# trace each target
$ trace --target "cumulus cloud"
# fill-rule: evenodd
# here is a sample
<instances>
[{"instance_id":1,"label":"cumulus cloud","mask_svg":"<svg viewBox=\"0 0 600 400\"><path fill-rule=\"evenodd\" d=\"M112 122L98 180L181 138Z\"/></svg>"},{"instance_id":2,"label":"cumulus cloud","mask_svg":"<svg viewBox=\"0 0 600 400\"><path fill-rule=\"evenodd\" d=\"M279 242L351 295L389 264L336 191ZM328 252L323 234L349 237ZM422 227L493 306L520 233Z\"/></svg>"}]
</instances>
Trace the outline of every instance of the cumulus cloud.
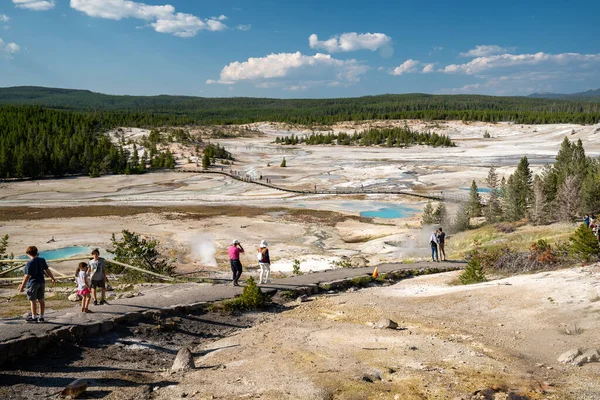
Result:
<instances>
[{"instance_id":1,"label":"cumulus cloud","mask_svg":"<svg viewBox=\"0 0 600 400\"><path fill-rule=\"evenodd\" d=\"M264 88L271 87L283 87L287 90L306 90L308 86L320 84L328 85L333 82L343 82L347 84L357 83L363 74L367 72L369 68L355 60L342 60L334 58L330 55L320 53L310 56L299 52L287 53L270 54L265 57L251 58L242 62L236 61L225 66L220 73L219 80L207 80L206 84L224 84L229 85L244 81L253 83L258 87Z\"/></svg>"},{"instance_id":2,"label":"cumulus cloud","mask_svg":"<svg viewBox=\"0 0 600 400\"><path fill-rule=\"evenodd\" d=\"M0 55L6 56L9 57L14 54L20 51L20 46L15 43L5 43L1 37L0 39Z\"/></svg>"},{"instance_id":3,"label":"cumulus cloud","mask_svg":"<svg viewBox=\"0 0 600 400\"><path fill-rule=\"evenodd\" d=\"M251 29L251 25L249 24L241 24L236 26L236 29L240 31L247 31Z\"/></svg>"},{"instance_id":4,"label":"cumulus cloud","mask_svg":"<svg viewBox=\"0 0 600 400\"><path fill-rule=\"evenodd\" d=\"M338 36L334 36L327 40L321 41L315 33L309 36L309 44L311 48L325 50L330 53L344 52L348 52L360 50L366 50L375 51L381 49L391 49L392 38L382 33L365 33L361 34L354 32L344 33Z\"/></svg>"},{"instance_id":5,"label":"cumulus cloud","mask_svg":"<svg viewBox=\"0 0 600 400\"><path fill-rule=\"evenodd\" d=\"M420 62L412 59L408 59L403 63L392 71L391 74L396 76L408 73L412 73L417 72L417 67L420 63Z\"/></svg>"},{"instance_id":6,"label":"cumulus cloud","mask_svg":"<svg viewBox=\"0 0 600 400\"><path fill-rule=\"evenodd\" d=\"M133 18L148 21L150 26L157 32L172 34L179 37L194 37L200 30L219 31L226 29L228 27L222 22L228 18L224 15L207 19L201 19L194 15L185 13L177 12L173 6L168 4L164 5L148 5L144 3L127 0L70 0L71 7L91 17L118 20L126 18ZM15 1L24 1L22 0L12 0Z\"/></svg>"},{"instance_id":7,"label":"cumulus cloud","mask_svg":"<svg viewBox=\"0 0 600 400\"><path fill-rule=\"evenodd\" d=\"M500 54L507 53L509 49L501 47L497 45L478 45L474 48L466 52L460 53L461 56L474 58L475 57L483 57Z\"/></svg>"},{"instance_id":8,"label":"cumulus cloud","mask_svg":"<svg viewBox=\"0 0 600 400\"><path fill-rule=\"evenodd\" d=\"M478 57L465 64L454 64L448 65L439 71L445 73L453 74L460 73L470 75L478 74L488 70L506 67L529 66L537 66L546 64L557 65L583 64L581 65L600 64L600 54L590 54L570 53L552 54L541 52L533 54L505 54L486 57Z\"/></svg>"},{"instance_id":9,"label":"cumulus cloud","mask_svg":"<svg viewBox=\"0 0 600 400\"><path fill-rule=\"evenodd\" d=\"M422 73L430 73L435 72L434 66L436 65L433 63L427 63L429 64L424 64L422 71Z\"/></svg>"},{"instance_id":10,"label":"cumulus cloud","mask_svg":"<svg viewBox=\"0 0 600 400\"><path fill-rule=\"evenodd\" d=\"M55 0L12 0L16 7L23 8L35 11L46 11L51 9L55 7Z\"/></svg>"},{"instance_id":11,"label":"cumulus cloud","mask_svg":"<svg viewBox=\"0 0 600 400\"><path fill-rule=\"evenodd\" d=\"M0 14L0 22L4 22L5 23L10 21L10 17L8 17L8 16L4 14Z\"/></svg>"}]
</instances>

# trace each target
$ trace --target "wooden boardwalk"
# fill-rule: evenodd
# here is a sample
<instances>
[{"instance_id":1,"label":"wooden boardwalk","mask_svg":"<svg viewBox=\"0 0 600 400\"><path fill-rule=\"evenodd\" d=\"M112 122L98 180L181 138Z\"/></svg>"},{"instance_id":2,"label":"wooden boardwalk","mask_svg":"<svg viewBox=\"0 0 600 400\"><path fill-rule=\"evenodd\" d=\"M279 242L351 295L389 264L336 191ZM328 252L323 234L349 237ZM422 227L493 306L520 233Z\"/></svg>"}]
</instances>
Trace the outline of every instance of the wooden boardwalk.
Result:
<instances>
[{"instance_id":1,"label":"wooden boardwalk","mask_svg":"<svg viewBox=\"0 0 600 400\"><path fill-rule=\"evenodd\" d=\"M290 188L267 183L263 180L258 180L225 171L220 171L196 169L180 169L176 172L185 173L208 174L220 175L225 176L238 181L261 186L284 192L300 194L347 195L370 194L381 194L404 195L425 199L458 203L464 203L469 201L469 197L467 194L445 193L442 191L418 192L406 190L386 189L337 189L333 190L316 188L318 190L306 190Z\"/></svg>"}]
</instances>

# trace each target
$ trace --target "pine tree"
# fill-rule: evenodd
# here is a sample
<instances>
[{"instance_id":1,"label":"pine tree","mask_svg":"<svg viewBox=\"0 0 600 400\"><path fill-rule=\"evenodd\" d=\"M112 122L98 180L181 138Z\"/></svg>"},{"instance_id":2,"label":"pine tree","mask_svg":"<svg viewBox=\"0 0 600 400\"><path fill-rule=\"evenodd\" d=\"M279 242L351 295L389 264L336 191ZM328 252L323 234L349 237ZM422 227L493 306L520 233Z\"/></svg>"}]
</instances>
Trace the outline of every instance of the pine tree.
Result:
<instances>
[{"instance_id":1,"label":"pine tree","mask_svg":"<svg viewBox=\"0 0 600 400\"><path fill-rule=\"evenodd\" d=\"M280 167L285 167L287 166L285 157L283 157L283 159L280 165Z\"/></svg>"},{"instance_id":2,"label":"pine tree","mask_svg":"<svg viewBox=\"0 0 600 400\"><path fill-rule=\"evenodd\" d=\"M209 168L210 164L210 157L207 151L203 154L202 163L202 168L205 170Z\"/></svg>"},{"instance_id":3,"label":"pine tree","mask_svg":"<svg viewBox=\"0 0 600 400\"><path fill-rule=\"evenodd\" d=\"M578 178L572 175L568 175L560 186L557 193L556 201L558 216L561 221L573 221L579 208L581 200L580 195L580 184Z\"/></svg>"},{"instance_id":4,"label":"pine tree","mask_svg":"<svg viewBox=\"0 0 600 400\"><path fill-rule=\"evenodd\" d=\"M463 203L459 208L456 214L453 222L451 226L451 231L454 233L462 232L470 229L470 216L471 208L469 204Z\"/></svg>"},{"instance_id":5,"label":"pine tree","mask_svg":"<svg viewBox=\"0 0 600 400\"><path fill-rule=\"evenodd\" d=\"M423 210L422 219L422 226L435 224L434 212L433 207L431 201L428 201Z\"/></svg>"},{"instance_id":6,"label":"pine tree","mask_svg":"<svg viewBox=\"0 0 600 400\"><path fill-rule=\"evenodd\" d=\"M597 172L597 167L595 166L593 170L589 172L583 181L580 191L581 195L581 209L582 213L593 214L597 214L600 210L600 173ZM595 161L594 160L594 166L599 162Z\"/></svg>"},{"instance_id":7,"label":"pine tree","mask_svg":"<svg viewBox=\"0 0 600 400\"><path fill-rule=\"evenodd\" d=\"M473 179L470 189L470 197L467 209L468 211L468 215L472 218L481 216L482 205L481 204L481 198L479 194L477 184Z\"/></svg>"},{"instance_id":8,"label":"pine tree","mask_svg":"<svg viewBox=\"0 0 600 400\"><path fill-rule=\"evenodd\" d=\"M577 230L573 233L569 239L570 243L570 255L571 255L578 259L588 261L597 261L600 254L600 246L598 241L591 229L584 224L581 224Z\"/></svg>"},{"instance_id":9,"label":"pine tree","mask_svg":"<svg viewBox=\"0 0 600 400\"><path fill-rule=\"evenodd\" d=\"M532 204L530 209L529 218L531 222L535 225L541 225L550 222L549 208L544 188L542 179L536 175L533 182L533 197Z\"/></svg>"},{"instance_id":10,"label":"pine tree","mask_svg":"<svg viewBox=\"0 0 600 400\"><path fill-rule=\"evenodd\" d=\"M440 201L433 214L433 215L434 224L443 225L441 226L448 225L448 212L444 202Z\"/></svg>"},{"instance_id":11,"label":"pine tree","mask_svg":"<svg viewBox=\"0 0 600 400\"><path fill-rule=\"evenodd\" d=\"M464 285L479 283L487 281L483 269L483 267L477 255L474 255L469 261L463 272L459 276L459 281Z\"/></svg>"},{"instance_id":12,"label":"pine tree","mask_svg":"<svg viewBox=\"0 0 600 400\"><path fill-rule=\"evenodd\" d=\"M498 176L495 170L495 166L492 166L489 171L487 176L486 183L490 191L490 192L485 212L486 221L489 223L495 223L499 221L502 217L502 208L500 200L500 190Z\"/></svg>"}]
</instances>

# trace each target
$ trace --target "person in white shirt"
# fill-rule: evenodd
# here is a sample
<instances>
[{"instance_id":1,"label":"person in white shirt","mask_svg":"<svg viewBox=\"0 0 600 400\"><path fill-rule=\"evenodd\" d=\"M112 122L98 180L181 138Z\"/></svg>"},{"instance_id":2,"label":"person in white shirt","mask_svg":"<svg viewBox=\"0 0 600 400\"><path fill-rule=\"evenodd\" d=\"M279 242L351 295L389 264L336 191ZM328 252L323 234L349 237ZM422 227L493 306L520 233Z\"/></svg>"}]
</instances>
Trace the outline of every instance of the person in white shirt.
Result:
<instances>
[{"instance_id":1,"label":"person in white shirt","mask_svg":"<svg viewBox=\"0 0 600 400\"><path fill-rule=\"evenodd\" d=\"M432 257L432 261L439 262L438 249L438 244L439 244L437 236L437 231L435 231L431 234L430 239L431 253Z\"/></svg>"}]
</instances>

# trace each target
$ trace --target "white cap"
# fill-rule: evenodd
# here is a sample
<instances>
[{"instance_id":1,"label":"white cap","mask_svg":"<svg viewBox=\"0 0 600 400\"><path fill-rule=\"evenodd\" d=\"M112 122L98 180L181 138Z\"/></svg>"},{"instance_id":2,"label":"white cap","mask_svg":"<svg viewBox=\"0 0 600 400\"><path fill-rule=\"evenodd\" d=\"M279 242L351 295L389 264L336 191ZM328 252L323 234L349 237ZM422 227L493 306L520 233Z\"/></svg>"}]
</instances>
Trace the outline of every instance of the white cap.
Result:
<instances>
[{"instance_id":1,"label":"white cap","mask_svg":"<svg viewBox=\"0 0 600 400\"><path fill-rule=\"evenodd\" d=\"M239 244L239 241L236 239L235 239L231 242L235 245L236 244Z\"/></svg>"},{"instance_id":2,"label":"white cap","mask_svg":"<svg viewBox=\"0 0 600 400\"><path fill-rule=\"evenodd\" d=\"M262 240L260 244L261 249L262 248L264 248L268 247L268 245L267 241L263 240Z\"/></svg>"}]
</instances>

